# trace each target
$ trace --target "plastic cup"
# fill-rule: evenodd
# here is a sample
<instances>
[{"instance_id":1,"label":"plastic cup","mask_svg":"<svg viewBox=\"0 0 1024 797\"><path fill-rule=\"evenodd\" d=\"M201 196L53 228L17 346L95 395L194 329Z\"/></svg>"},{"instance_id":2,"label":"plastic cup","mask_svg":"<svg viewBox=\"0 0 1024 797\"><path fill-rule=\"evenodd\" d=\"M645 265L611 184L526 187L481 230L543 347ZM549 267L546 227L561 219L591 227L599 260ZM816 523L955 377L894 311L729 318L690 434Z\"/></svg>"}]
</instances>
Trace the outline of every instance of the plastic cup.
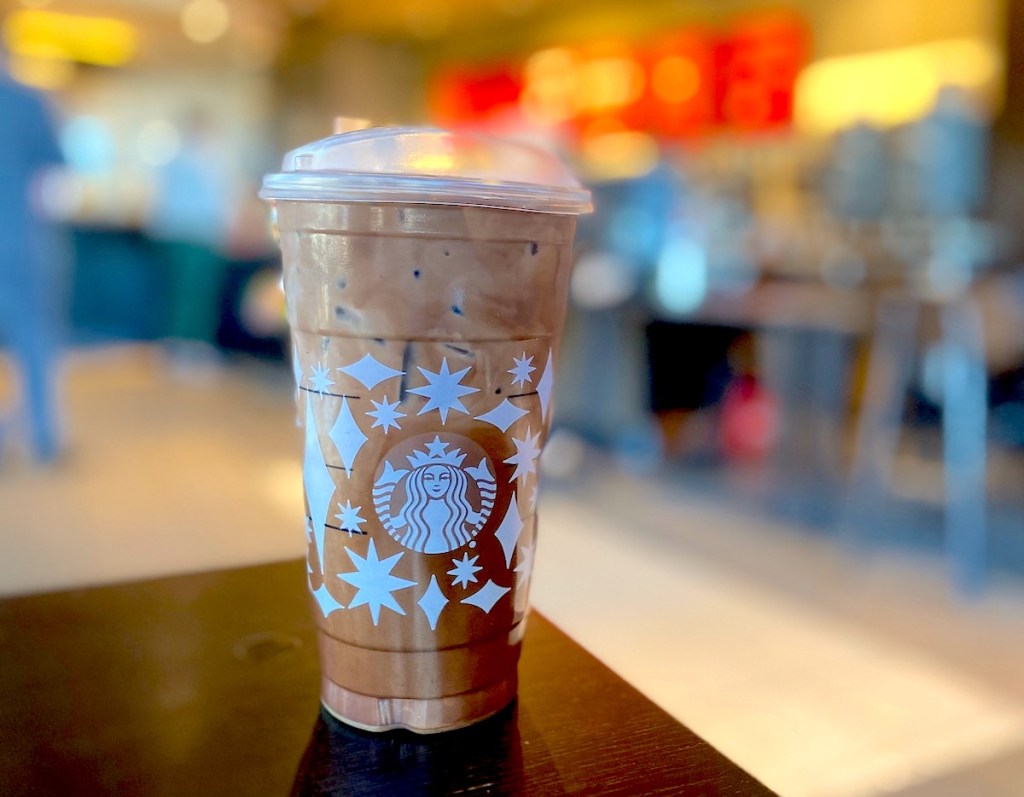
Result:
<instances>
[{"instance_id":1,"label":"plastic cup","mask_svg":"<svg viewBox=\"0 0 1024 797\"><path fill-rule=\"evenodd\" d=\"M311 607L317 622L324 707L344 722L369 730L404 728L423 733L458 728L492 715L513 701L536 541L537 460L549 428L558 344L564 318L576 216L590 210L590 196L555 158L526 146L429 129L377 128L334 136L288 153L281 173L267 176L260 195L276 205L300 416L305 432L304 481Z\"/></svg>"}]
</instances>

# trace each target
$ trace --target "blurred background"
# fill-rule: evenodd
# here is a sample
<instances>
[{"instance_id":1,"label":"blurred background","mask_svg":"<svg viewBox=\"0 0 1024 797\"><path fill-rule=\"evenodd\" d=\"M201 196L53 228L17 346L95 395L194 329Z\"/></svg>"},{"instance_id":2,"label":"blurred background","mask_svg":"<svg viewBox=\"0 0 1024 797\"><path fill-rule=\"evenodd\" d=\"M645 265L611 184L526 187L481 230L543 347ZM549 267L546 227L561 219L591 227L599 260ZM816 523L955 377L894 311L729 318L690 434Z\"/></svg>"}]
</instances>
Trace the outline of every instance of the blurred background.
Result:
<instances>
[{"instance_id":1,"label":"blurred background","mask_svg":"<svg viewBox=\"0 0 1024 797\"><path fill-rule=\"evenodd\" d=\"M15 594L302 555L300 465L278 256L257 186L286 150L330 134L345 118L474 129L527 140L560 153L595 193L596 214L581 221L552 438L545 455L544 542L533 589L535 605L663 706L783 795L1024 795L1024 420L1024 0L774 0L390 0L0 0L0 594ZM611 607L606 585L621 585Z\"/></svg>"}]
</instances>

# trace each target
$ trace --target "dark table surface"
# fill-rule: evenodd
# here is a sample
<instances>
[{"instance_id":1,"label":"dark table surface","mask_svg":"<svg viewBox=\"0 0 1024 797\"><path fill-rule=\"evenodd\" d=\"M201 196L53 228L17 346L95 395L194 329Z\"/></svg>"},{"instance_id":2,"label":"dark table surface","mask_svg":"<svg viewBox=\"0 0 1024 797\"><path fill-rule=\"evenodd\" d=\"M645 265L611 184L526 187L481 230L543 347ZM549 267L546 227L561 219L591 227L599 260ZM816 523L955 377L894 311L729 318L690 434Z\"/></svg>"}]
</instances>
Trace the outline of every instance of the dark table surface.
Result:
<instances>
[{"instance_id":1,"label":"dark table surface","mask_svg":"<svg viewBox=\"0 0 1024 797\"><path fill-rule=\"evenodd\" d=\"M525 639L519 700L496 717L467 729L426 737L400 732L378 735L351 729L320 713L314 627L306 601L304 563L284 563L11 599L0 601L0 795L219 795L656 795L767 795L771 792L636 691L537 613L532 614Z\"/></svg>"}]
</instances>

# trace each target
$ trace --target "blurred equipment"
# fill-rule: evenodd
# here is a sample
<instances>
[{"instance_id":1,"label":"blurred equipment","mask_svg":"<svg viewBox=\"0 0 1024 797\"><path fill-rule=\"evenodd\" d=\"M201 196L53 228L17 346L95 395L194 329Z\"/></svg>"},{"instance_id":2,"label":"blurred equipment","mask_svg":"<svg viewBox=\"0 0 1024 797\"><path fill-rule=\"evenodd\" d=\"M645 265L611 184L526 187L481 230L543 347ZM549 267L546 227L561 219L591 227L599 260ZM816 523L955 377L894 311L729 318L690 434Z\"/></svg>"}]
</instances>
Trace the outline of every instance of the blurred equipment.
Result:
<instances>
[{"instance_id":1,"label":"blurred equipment","mask_svg":"<svg viewBox=\"0 0 1024 797\"><path fill-rule=\"evenodd\" d=\"M859 537L898 525L893 502L894 473L907 399L914 385L918 361L925 365L925 394L931 393L941 414L943 489L942 502L946 550L953 583L966 594L977 593L985 586L988 566L987 484L987 379L982 314L972 287L991 259L993 230L974 218L985 190L988 129L974 117L962 91L948 86L937 94L933 109L910 129L910 145L898 170L905 185L897 188L892 214L890 242L905 261L904 280L881 292L855 446L846 521L847 532Z\"/></svg>"}]
</instances>

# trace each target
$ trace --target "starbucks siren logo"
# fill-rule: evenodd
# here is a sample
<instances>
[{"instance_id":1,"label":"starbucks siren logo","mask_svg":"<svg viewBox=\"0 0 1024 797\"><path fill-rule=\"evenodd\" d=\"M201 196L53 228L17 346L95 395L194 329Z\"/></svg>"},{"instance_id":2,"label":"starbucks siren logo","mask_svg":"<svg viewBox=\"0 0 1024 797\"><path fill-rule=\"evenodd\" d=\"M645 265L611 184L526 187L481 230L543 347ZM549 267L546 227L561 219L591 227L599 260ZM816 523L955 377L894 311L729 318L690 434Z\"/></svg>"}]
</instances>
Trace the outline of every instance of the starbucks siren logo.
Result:
<instances>
[{"instance_id":1,"label":"starbucks siren logo","mask_svg":"<svg viewBox=\"0 0 1024 797\"><path fill-rule=\"evenodd\" d=\"M410 550L429 554L448 552L467 544L474 546L473 539L484 526L492 512L496 493L496 483L485 452L473 440L446 432L443 441L441 435L423 436L404 441L391 449L379 468L373 491L375 509L384 527L393 538ZM475 466L465 466L466 459L478 462Z\"/></svg>"}]
</instances>

